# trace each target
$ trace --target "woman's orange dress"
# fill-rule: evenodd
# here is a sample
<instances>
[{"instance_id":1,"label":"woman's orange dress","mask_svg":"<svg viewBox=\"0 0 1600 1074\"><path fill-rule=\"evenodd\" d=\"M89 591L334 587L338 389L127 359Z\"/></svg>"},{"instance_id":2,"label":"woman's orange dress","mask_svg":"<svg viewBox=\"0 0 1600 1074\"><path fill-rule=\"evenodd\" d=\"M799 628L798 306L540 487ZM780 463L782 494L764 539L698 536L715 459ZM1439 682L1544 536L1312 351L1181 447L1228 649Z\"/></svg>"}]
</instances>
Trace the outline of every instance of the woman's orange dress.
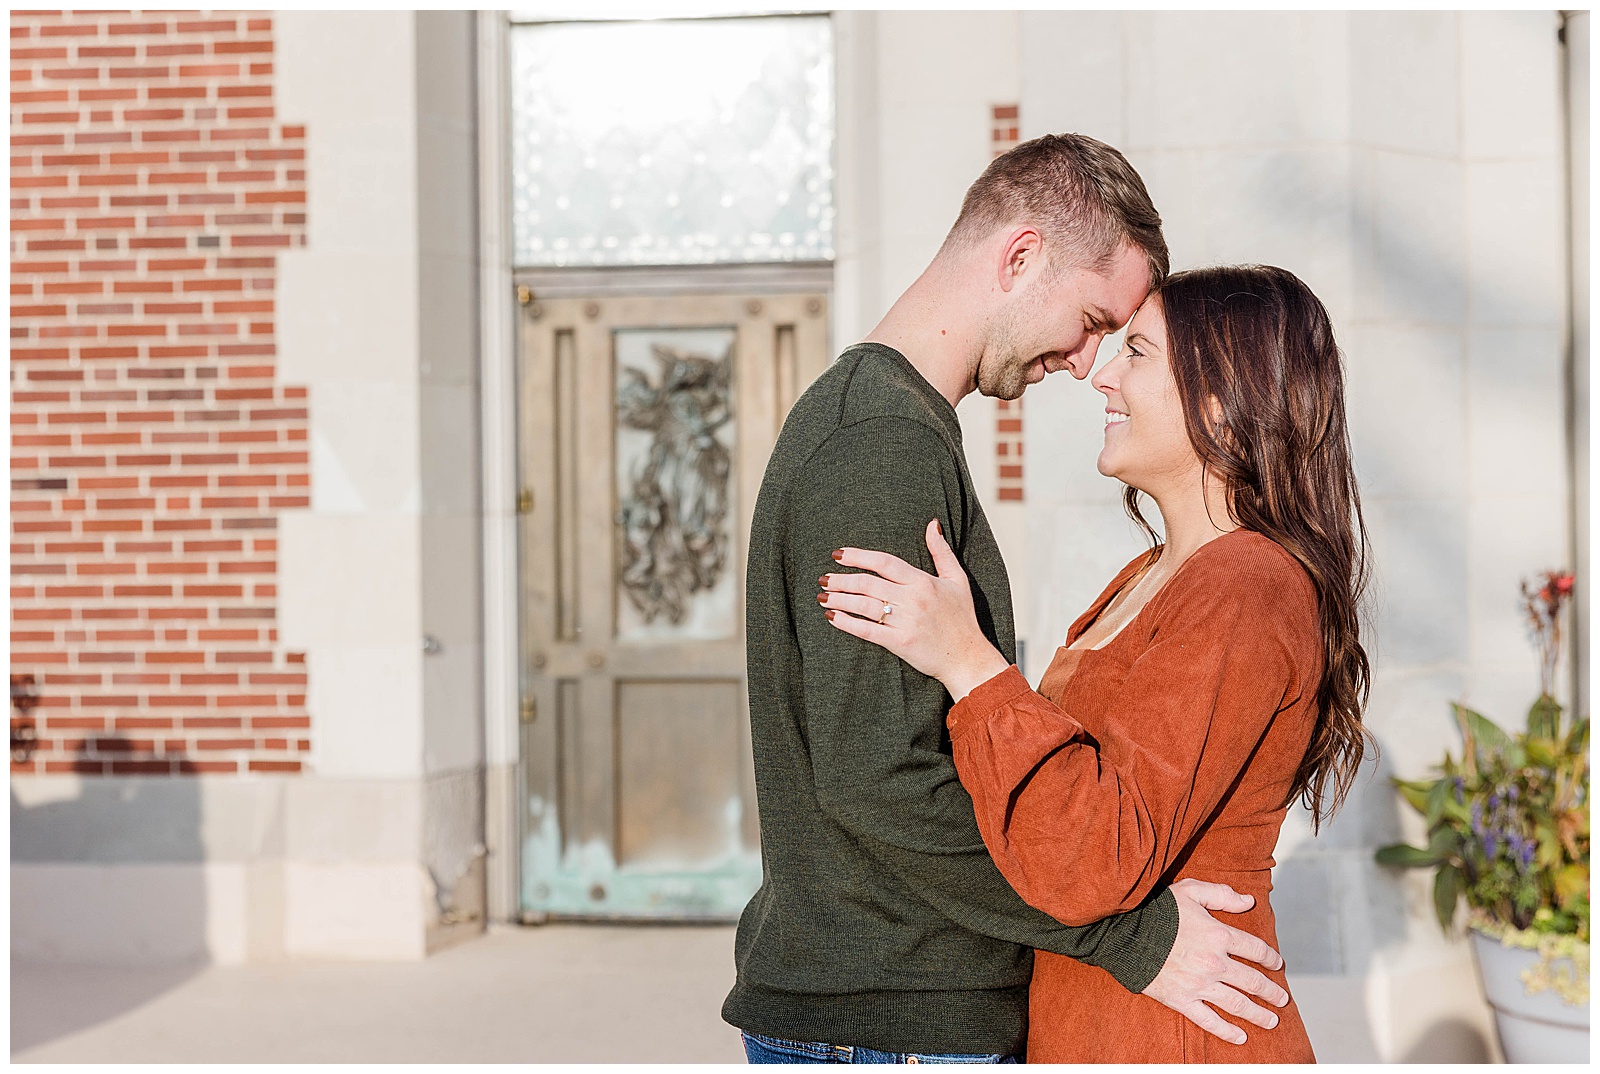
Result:
<instances>
[{"instance_id":1,"label":"woman's orange dress","mask_svg":"<svg viewBox=\"0 0 1600 1074\"><path fill-rule=\"evenodd\" d=\"M1001 871L1025 901L1068 924L1083 925L1135 907L1154 891L1184 877L1223 883L1256 898L1251 912L1218 917L1278 947L1270 904L1272 858L1291 783L1310 741L1323 659L1316 596L1307 573L1281 546L1256 533L1237 529L1202 546L1118 634L1098 650L1059 649L1036 693L1014 667L977 687L951 710L949 722L956 768L973 801L983 839ZM1226 1044L1154 1000L1127 992L1104 970L1040 950L1030 988L1029 1062L1314 1062L1309 1040L1292 998L1272 1031L1232 1018L1248 1035L1245 1045ZM1125 567L1069 632L1067 644L1079 638L1148 559L1142 555ZM1287 989L1282 971L1268 975Z\"/></svg>"}]
</instances>

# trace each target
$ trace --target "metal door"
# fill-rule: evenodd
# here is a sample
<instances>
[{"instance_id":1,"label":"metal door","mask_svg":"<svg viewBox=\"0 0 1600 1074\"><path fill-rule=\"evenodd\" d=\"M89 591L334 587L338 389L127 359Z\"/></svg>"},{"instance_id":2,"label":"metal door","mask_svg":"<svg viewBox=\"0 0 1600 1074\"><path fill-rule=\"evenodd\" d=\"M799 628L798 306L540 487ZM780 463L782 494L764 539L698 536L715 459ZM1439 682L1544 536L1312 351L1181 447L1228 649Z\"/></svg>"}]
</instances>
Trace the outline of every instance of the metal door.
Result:
<instances>
[{"instance_id":1,"label":"metal door","mask_svg":"<svg viewBox=\"0 0 1600 1074\"><path fill-rule=\"evenodd\" d=\"M745 693L744 566L751 513L771 446L793 400L828 363L825 295L642 297L541 300L523 290L520 343L521 584L523 673L524 825L522 903L525 916L733 919L760 883L759 841Z\"/></svg>"}]
</instances>

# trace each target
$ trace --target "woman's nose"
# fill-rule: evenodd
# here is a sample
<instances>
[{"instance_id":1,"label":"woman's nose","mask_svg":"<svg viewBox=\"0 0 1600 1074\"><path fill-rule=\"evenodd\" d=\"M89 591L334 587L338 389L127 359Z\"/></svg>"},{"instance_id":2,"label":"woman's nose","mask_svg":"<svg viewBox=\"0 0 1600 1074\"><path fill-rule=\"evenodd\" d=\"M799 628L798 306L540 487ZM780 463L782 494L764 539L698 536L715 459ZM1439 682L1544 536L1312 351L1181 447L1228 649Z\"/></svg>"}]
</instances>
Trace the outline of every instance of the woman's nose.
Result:
<instances>
[{"instance_id":1,"label":"woman's nose","mask_svg":"<svg viewBox=\"0 0 1600 1074\"><path fill-rule=\"evenodd\" d=\"M1118 358L1109 362L1091 379L1091 383L1094 388L1109 396L1116 388L1117 380L1114 372L1118 363Z\"/></svg>"}]
</instances>

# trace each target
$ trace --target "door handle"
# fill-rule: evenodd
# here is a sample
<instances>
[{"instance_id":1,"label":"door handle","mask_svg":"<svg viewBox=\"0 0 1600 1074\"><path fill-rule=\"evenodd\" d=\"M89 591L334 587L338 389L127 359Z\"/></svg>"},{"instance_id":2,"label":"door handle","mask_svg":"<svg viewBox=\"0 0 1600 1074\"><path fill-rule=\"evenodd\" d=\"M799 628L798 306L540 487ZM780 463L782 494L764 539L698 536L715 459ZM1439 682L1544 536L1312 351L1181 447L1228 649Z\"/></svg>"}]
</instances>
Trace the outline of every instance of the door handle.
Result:
<instances>
[{"instance_id":1,"label":"door handle","mask_svg":"<svg viewBox=\"0 0 1600 1074\"><path fill-rule=\"evenodd\" d=\"M591 651L587 656L587 663L591 668L598 669L603 667L606 659L605 654L599 651Z\"/></svg>"}]
</instances>

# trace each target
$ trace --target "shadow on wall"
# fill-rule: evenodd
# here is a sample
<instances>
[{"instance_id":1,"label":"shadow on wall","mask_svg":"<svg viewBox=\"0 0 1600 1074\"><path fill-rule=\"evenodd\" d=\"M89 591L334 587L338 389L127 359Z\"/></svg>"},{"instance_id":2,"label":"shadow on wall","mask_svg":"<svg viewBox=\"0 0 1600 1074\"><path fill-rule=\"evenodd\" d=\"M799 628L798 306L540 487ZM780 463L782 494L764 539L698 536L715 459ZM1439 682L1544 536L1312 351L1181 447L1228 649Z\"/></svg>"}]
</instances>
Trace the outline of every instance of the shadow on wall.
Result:
<instances>
[{"instance_id":1,"label":"shadow on wall","mask_svg":"<svg viewBox=\"0 0 1600 1074\"><path fill-rule=\"evenodd\" d=\"M62 773L39 779L13 777L11 788L11 946L13 966L27 964L30 989L11 988L11 1051L13 1055L100 1024L144 1004L195 975L208 960L207 899L202 871L199 793L194 778L101 777L104 761L85 759L86 742L71 746L78 775ZM26 686L20 694L13 683L12 760L28 760L34 747L24 728L31 724ZM128 748L121 736L96 736L98 752L112 754ZM93 987L84 988L84 965L97 967ZM50 968L63 966L59 987Z\"/></svg>"}]
</instances>

